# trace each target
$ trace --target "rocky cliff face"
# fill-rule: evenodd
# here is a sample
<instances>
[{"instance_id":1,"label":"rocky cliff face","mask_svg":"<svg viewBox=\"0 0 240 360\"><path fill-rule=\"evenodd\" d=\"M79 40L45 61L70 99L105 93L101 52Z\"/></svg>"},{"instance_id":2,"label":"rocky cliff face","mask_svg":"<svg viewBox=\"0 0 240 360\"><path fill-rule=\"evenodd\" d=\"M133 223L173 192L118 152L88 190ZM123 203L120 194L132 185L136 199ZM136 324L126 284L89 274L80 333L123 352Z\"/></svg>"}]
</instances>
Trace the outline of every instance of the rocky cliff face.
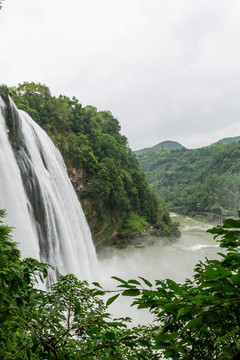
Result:
<instances>
[{"instance_id":1,"label":"rocky cliff face","mask_svg":"<svg viewBox=\"0 0 240 360\"><path fill-rule=\"evenodd\" d=\"M91 201L88 199L81 197L83 190L87 188L91 184L89 184L87 172L83 169L77 169L68 165L68 170L70 179L73 186L81 204L91 230L93 240L97 249L98 249L102 246L110 246L114 244L118 243L118 231L120 224L116 216L108 211L101 202L95 201Z\"/></svg>"}]
</instances>

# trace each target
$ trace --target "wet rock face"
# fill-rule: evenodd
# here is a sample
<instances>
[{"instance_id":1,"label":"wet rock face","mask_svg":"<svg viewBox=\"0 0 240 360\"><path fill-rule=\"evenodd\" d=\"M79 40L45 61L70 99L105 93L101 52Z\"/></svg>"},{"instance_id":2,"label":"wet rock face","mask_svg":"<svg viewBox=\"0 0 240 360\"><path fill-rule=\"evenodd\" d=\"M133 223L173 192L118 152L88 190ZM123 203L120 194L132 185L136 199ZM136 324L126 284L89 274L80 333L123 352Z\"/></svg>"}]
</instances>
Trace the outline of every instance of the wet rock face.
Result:
<instances>
[{"instance_id":1,"label":"wet rock face","mask_svg":"<svg viewBox=\"0 0 240 360\"><path fill-rule=\"evenodd\" d=\"M77 192L81 191L89 186L88 178L87 174L85 170L81 168L77 169L69 165L69 175L70 179L75 191Z\"/></svg>"},{"instance_id":2,"label":"wet rock face","mask_svg":"<svg viewBox=\"0 0 240 360\"><path fill-rule=\"evenodd\" d=\"M86 198L82 199L80 197L81 191L88 188L90 184L87 173L83 168L76 169L69 161L68 166L68 171L70 179L74 189L78 196L81 203L91 231L93 240L97 250L103 246L109 246L113 245L116 238L118 234L118 227L112 226L110 217L102 206L102 204L96 204L96 201L92 201ZM99 214L101 215L101 212L106 214L106 220L104 221L100 219ZM98 206L102 207L102 211L100 211ZM98 207L98 211L97 212L96 207Z\"/></svg>"}]
</instances>

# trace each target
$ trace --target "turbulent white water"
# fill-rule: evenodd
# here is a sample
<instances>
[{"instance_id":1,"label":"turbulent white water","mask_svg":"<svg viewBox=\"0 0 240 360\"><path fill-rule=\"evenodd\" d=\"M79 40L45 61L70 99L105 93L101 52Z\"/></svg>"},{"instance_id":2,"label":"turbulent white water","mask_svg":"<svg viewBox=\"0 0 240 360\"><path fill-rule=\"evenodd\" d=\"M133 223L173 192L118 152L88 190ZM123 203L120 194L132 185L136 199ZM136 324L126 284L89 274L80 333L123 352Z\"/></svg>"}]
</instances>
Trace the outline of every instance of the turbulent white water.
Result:
<instances>
[{"instance_id":1,"label":"turbulent white water","mask_svg":"<svg viewBox=\"0 0 240 360\"><path fill-rule=\"evenodd\" d=\"M204 261L206 257L209 259L218 258L219 246L217 242L210 233L206 232L211 226L194 219L176 216L173 220L181 223L181 238L173 242L170 241L166 242L162 238L158 238L153 246L147 246L143 248L128 247L124 249L110 248L104 249L99 255L100 265L103 273L102 282L105 288L112 289L116 287L117 283L115 280L110 280L110 276L116 276L125 280L136 279L140 276L145 278L153 282L158 279L161 280L168 278L180 283L187 278L191 278L193 274L195 265L201 260ZM137 310L136 307L130 308L131 299L121 297L111 305L110 310L115 316L129 316L134 319L133 323L136 324L140 323L145 324L153 319L149 314L148 310Z\"/></svg>"},{"instance_id":2,"label":"turbulent white water","mask_svg":"<svg viewBox=\"0 0 240 360\"><path fill-rule=\"evenodd\" d=\"M61 155L45 132L23 111L18 111L10 99L10 106L11 112L10 116L13 121L11 127L20 145L17 150L13 150L8 138L8 128L5 120L6 116L6 106L0 97L0 209L7 209L7 223L15 227L13 237L19 244L23 257L31 256L54 266L57 274L73 273L81 279L92 280L96 273L97 260L88 225L79 202L67 174L64 162Z\"/></svg>"}]
</instances>

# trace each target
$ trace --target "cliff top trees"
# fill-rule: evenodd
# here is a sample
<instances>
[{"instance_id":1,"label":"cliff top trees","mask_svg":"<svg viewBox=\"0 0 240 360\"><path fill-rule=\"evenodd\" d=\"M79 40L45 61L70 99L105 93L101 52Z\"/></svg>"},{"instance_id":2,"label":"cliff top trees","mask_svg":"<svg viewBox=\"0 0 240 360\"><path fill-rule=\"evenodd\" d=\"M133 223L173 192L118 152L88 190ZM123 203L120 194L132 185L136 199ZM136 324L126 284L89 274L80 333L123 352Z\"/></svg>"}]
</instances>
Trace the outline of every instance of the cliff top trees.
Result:
<instances>
[{"instance_id":1,"label":"cliff top trees","mask_svg":"<svg viewBox=\"0 0 240 360\"><path fill-rule=\"evenodd\" d=\"M97 212L97 226L91 229L94 236L103 226L100 220L104 212L107 224L119 232L124 221L129 217L132 212L139 216L138 229L142 223L142 215L150 225L158 221L158 213L167 212L166 208L160 208L155 195L150 188L143 172L140 168L135 155L128 146L126 137L121 134L119 122L110 111L99 111L94 107L90 105L83 107L74 96L72 99L62 95L57 98L51 95L50 91L46 85L25 82L17 87L10 89L11 95L17 106L31 115L35 121L45 129L61 152L67 165L70 176L73 169L85 173L85 179L79 179L87 184L78 195L85 200L85 210L89 221L93 214Z\"/></svg>"}]
</instances>

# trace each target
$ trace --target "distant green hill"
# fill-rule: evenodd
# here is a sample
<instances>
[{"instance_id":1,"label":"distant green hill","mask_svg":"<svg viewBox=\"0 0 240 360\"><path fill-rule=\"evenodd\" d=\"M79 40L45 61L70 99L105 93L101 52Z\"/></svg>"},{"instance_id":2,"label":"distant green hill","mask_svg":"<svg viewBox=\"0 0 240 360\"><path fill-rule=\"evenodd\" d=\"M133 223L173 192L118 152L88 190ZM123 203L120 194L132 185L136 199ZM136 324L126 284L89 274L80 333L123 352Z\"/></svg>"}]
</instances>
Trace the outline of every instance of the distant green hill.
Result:
<instances>
[{"instance_id":1,"label":"distant green hill","mask_svg":"<svg viewBox=\"0 0 240 360\"><path fill-rule=\"evenodd\" d=\"M154 153L166 151L176 150L184 148L180 143L173 141L168 140L159 143L156 145L152 147L141 149L134 152L138 155L149 152L153 152Z\"/></svg>"},{"instance_id":2,"label":"distant green hill","mask_svg":"<svg viewBox=\"0 0 240 360\"><path fill-rule=\"evenodd\" d=\"M240 207L240 142L235 138L228 138L220 140L215 146L209 146L196 149L187 149L183 148L175 151L167 151L155 153L151 152L136 153L140 165L145 172L150 185L159 197L172 204L172 210L189 215L195 212L213 212L224 215L236 215Z\"/></svg>"},{"instance_id":3,"label":"distant green hill","mask_svg":"<svg viewBox=\"0 0 240 360\"><path fill-rule=\"evenodd\" d=\"M151 152L156 153L166 151L170 151L174 150L185 149L185 147L176 141L166 140L167 141L163 141L151 147L149 147L134 151L136 154L137 155L142 155L140 154ZM237 137L228 137L221 139L216 142L209 145L206 147L211 147L216 145L219 144L227 144L232 142L236 142L240 141L240 136L235 136Z\"/></svg>"}]
</instances>

